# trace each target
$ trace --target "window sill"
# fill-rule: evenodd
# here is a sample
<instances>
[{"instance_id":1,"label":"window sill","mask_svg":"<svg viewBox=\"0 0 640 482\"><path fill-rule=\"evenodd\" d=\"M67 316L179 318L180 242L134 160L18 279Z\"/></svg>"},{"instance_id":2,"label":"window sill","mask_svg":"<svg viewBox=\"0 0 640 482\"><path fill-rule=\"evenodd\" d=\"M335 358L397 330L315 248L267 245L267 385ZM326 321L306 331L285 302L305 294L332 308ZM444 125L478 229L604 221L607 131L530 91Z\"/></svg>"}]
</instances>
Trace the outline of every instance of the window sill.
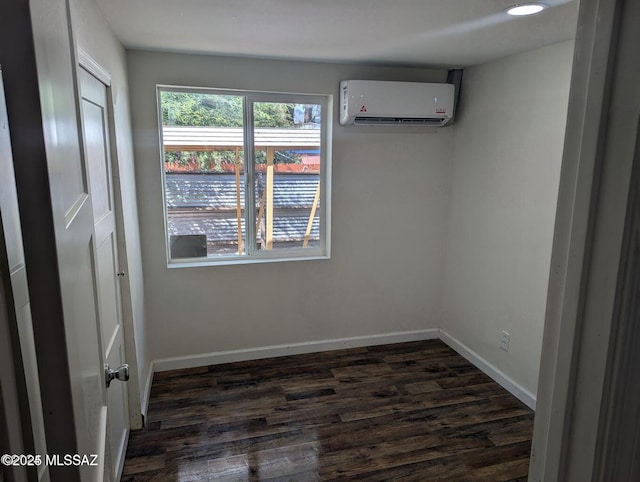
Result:
<instances>
[{"instance_id":1,"label":"window sill","mask_svg":"<svg viewBox=\"0 0 640 482\"><path fill-rule=\"evenodd\" d=\"M326 260L330 259L330 255L325 255L313 254L315 255L288 257L284 256L280 257L241 257L201 258L191 261L169 261L167 265L168 269L181 268L194 268L218 266L238 265L257 264L285 262L298 261L305 261Z\"/></svg>"}]
</instances>

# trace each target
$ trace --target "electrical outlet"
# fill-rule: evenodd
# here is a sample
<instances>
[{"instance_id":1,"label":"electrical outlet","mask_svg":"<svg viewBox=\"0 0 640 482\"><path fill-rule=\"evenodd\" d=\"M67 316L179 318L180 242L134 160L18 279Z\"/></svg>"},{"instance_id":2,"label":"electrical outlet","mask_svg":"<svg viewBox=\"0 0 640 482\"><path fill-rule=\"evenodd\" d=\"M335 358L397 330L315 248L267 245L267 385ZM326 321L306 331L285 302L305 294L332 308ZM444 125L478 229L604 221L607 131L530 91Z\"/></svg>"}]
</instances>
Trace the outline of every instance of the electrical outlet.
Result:
<instances>
[{"instance_id":1,"label":"electrical outlet","mask_svg":"<svg viewBox=\"0 0 640 482\"><path fill-rule=\"evenodd\" d=\"M502 335L500 343L500 348L508 353L509 349L510 339L510 335L507 331L502 331Z\"/></svg>"}]
</instances>

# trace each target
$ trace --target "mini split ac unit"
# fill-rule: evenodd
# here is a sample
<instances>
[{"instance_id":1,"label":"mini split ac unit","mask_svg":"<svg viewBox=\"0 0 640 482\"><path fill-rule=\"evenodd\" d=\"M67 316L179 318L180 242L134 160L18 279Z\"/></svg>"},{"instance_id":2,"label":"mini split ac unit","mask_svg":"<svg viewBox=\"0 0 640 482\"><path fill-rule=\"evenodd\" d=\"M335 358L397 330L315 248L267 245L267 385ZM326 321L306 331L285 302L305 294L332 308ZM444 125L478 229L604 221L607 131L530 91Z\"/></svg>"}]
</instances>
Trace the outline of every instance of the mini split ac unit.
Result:
<instances>
[{"instance_id":1,"label":"mini split ac unit","mask_svg":"<svg viewBox=\"0 0 640 482\"><path fill-rule=\"evenodd\" d=\"M357 124L380 125L411 125L444 126L451 120L453 113L455 89L453 84L439 83L347 80L340 83L341 95L341 108L340 121L341 125Z\"/></svg>"}]
</instances>

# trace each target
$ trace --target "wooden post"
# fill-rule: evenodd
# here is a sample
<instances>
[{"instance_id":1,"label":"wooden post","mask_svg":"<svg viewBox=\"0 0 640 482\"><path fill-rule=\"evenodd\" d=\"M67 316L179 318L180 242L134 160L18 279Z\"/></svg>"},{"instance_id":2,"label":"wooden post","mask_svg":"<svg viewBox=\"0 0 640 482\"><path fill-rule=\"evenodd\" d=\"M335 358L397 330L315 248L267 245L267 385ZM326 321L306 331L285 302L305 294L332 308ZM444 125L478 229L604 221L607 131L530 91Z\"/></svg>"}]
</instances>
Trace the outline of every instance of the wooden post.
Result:
<instances>
[{"instance_id":1,"label":"wooden post","mask_svg":"<svg viewBox=\"0 0 640 482\"><path fill-rule=\"evenodd\" d=\"M242 254L242 227L241 223L242 219L242 209L240 187L240 168L239 151L239 147L235 147L235 171L236 185L237 217L237 232L238 254Z\"/></svg>"},{"instance_id":2,"label":"wooden post","mask_svg":"<svg viewBox=\"0 0 640 482\"><path fill-rule=\"evenodd\" d=\"M266 194L266 189L263 189L257 218L255 231L257 238L259 235L261 222L264 214L264 210Z\"/></svg>"},{"instance_id":3,"label":"wooden post","mask_svg":"<svg viewBox=\"0 0 640 482\"><path fill-rule=\"evenodd\" d=\"M274 157L275 151L273 147L267 147L266 153L267 161L267 171L265 191L266 193L266 249L270 251L273 247L273 230L274 216L273 199L274 177Z\"/></svg>"},{"instance_id":4,"label":"wooden post","mask_svg":"<svg viewBox=\"0 0 640 482\"><path fill-rule=\"evenodd\" d=\"M319 179L317 188L311 210L303 243L302 248L307 247L312 228L313 219L314 219L319 200L320 194L320 181Z\"/></svg>"}]
</instances>

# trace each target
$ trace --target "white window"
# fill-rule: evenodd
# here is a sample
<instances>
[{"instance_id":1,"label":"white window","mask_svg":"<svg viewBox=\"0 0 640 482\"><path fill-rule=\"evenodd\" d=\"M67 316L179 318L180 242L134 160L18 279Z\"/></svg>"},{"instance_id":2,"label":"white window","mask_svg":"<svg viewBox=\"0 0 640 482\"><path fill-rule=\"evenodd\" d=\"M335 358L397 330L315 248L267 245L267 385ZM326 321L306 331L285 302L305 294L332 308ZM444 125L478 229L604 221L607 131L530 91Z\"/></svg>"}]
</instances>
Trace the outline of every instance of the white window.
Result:
<instances>
[{"instance_id":1,"label":"white window","mask_svg":"<svg viewBox=\"0 0 640 482\"><path fill-rule=\"evenodd\" d=\"M161 85L158 89L167 249L169 265L184 265L329 257L330 138L331 96L166 87Z\"/></svg>"}]
</instances>

